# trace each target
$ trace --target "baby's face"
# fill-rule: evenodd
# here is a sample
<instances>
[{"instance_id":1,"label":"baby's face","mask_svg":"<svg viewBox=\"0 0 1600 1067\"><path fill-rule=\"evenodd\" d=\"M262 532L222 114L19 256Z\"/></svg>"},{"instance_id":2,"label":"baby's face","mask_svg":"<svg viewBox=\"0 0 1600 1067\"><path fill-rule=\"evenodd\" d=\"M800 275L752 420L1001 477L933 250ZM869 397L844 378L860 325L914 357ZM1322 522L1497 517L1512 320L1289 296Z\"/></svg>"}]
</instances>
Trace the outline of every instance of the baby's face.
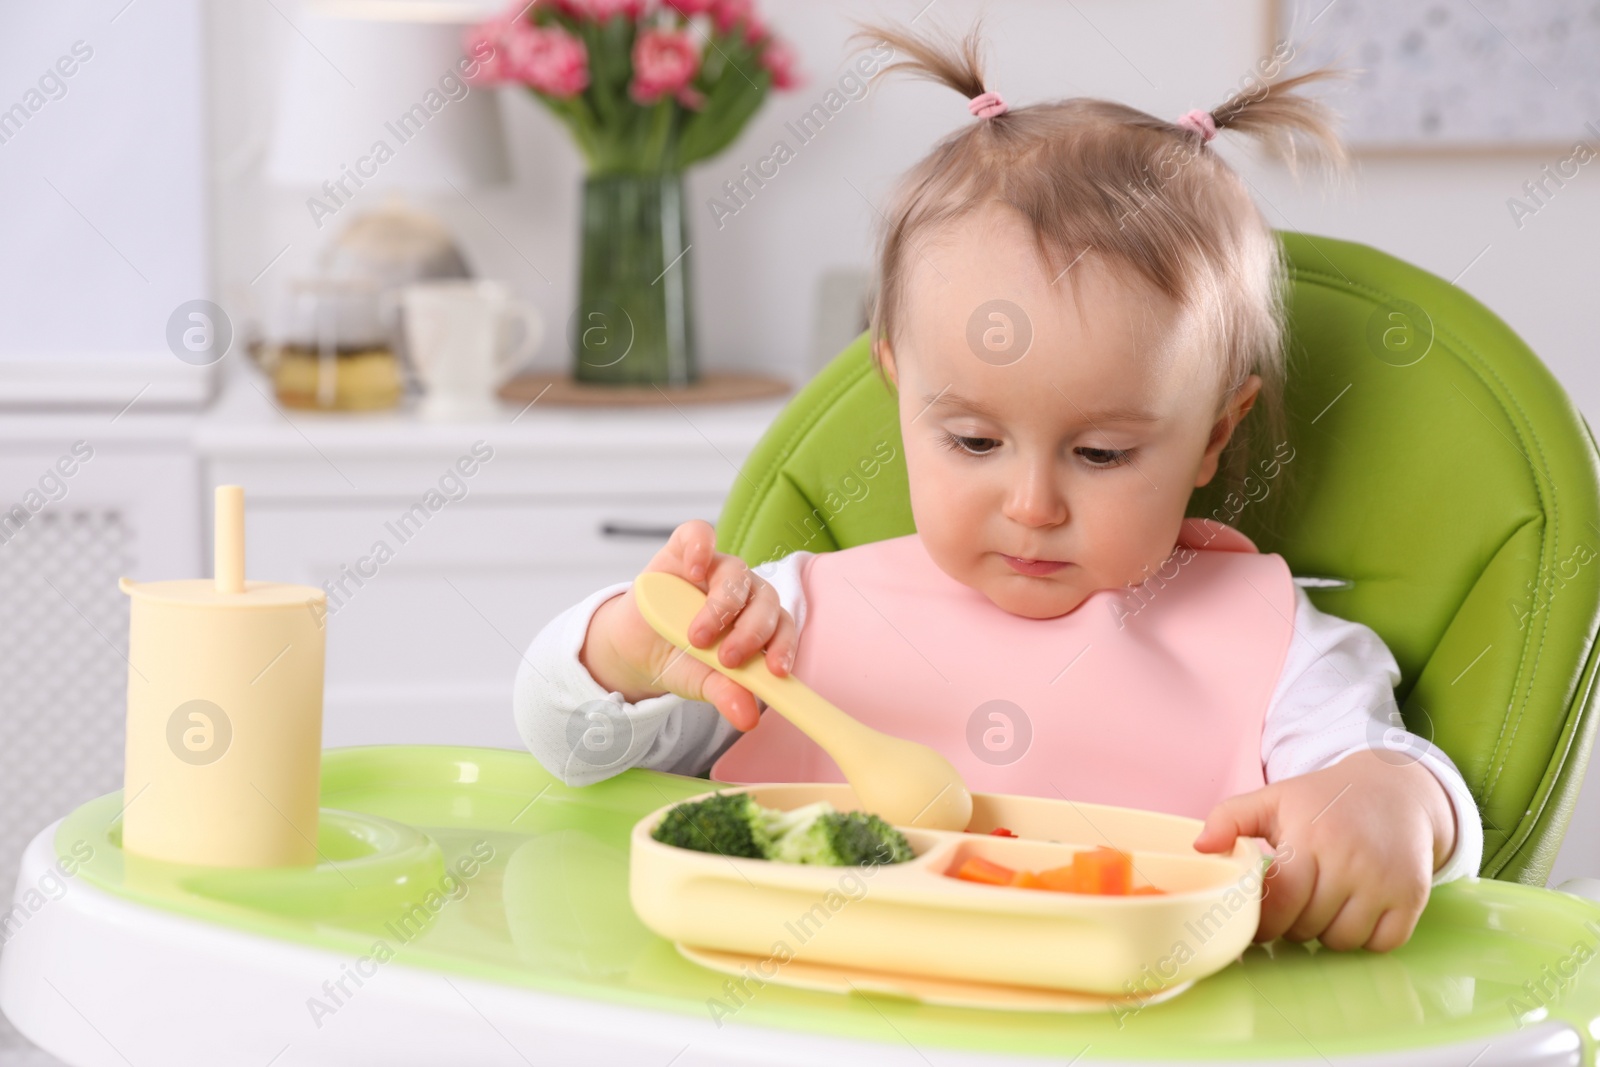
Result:
<instances>
[{"instance_id":1,"label":"baby's face","mask_svg":"<svg viewBox=\"0 0 1600 1067\"><path fill-rule=\"evenodd\" d=\"M1122 277L1091 253L1054 281L1038 262L1024 221L1007 207L982 210L913 252L897 347L879 349L896 387L916 530L941 569L1015 615L1046 619L1071 611L1096 590L1144 581L1172 552L1192 489L1211 480L1232 425L1252 403L1260 380L1252 376L1221 420L1215 417L1220 390L1215 365L1192 326L1173 304Z\"/></svg>"}]
</instances>

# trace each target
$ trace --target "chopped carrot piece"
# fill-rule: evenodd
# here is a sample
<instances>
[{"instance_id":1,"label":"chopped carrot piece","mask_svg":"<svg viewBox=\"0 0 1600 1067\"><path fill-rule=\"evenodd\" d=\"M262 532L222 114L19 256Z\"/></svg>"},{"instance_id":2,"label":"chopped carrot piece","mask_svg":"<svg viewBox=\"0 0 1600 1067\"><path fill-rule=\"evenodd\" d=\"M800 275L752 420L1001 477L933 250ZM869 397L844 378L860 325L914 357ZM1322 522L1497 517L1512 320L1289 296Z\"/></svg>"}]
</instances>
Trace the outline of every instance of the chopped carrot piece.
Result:
<instances>
[{"instance_id":1,"label":"chopped carrot piece","mask_svg":"<svg viewBox=\"0 0 1600 1067\"><path fill-rule=\"evenodd\" d=\"M1073 867L1081 870L1080 881L1087 887L1084 891L1106 895L1126 895L1131 887L1132 879L1131 857L1126 853L1106 847L1101 847L1087 852L1080 852L1074 856Z\"/></svg>"},{"instance_id":2,"label":"chopped carrot piece","mask_svg":"<svg viewBox=\"0 0 1600 1067\"><path fill-rule=\"evenodd\" d=\"M998 827L990 831L990 835L1011 838L1016 838L1018 835L1006 828L1002 827Z\"/></svg>"},{"instance_id":3,"label":"chopped carrot piece","mask_svg":"<svg viewBox=\"0 0 1600 1067\"><path fill-rule=\"evenodd\" d=\"M1103 847L1076 852L1072 863L1036 872L1024 869L1015 870L978 856L968 857L953 876L963 880L985 884L1096 895L1165 895L1166 891L1152 885L1132 886L1132 870L1131 855L1115 849Z\"/></svg>"},{"instance_id":4,"label":"chopped carrot piece","mask_svg":"<svg viewBox=\"0 0 1600 1067\"><path fill-rule=\"evenodd\" d=\"M956 873L956 877L963 880L998 885L1011 885L1016 872L1012 869L977 856L972 856L965 861Z\"/></svg>"},{"instance_id":5,"label":"chopped carrot piece","mask_svg":"<svg viewBox=\"0 0 1600 1067\"><path fill-rule=\"evenodd\" d=\"M1080 870L1073 864L1039 871L1038 877L1046 889L1063 892L1086 892Z\"/></svg>"}]
</instances>

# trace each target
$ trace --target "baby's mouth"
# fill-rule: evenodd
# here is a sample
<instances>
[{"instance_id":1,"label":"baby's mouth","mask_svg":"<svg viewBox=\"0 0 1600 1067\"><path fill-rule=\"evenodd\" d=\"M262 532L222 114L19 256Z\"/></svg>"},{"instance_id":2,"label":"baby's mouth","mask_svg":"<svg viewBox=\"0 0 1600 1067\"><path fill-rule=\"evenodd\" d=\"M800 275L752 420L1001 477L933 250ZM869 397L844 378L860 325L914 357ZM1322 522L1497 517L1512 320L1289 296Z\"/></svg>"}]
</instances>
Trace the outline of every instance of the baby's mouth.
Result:
<instances>
[{"instance_id":1,"label":"baby's mouth","mask_svg":"<svg viewBox=\"0 0 1600 1067\"><path fill-rule=\"evenodd\" d=\"M1069 565L1066 561L1030 559L1012 556L1001 553L1002 557L1012 569L1021 574L1029 576L1044 576L1055 572Z\"/></svg>"}]
</instances>

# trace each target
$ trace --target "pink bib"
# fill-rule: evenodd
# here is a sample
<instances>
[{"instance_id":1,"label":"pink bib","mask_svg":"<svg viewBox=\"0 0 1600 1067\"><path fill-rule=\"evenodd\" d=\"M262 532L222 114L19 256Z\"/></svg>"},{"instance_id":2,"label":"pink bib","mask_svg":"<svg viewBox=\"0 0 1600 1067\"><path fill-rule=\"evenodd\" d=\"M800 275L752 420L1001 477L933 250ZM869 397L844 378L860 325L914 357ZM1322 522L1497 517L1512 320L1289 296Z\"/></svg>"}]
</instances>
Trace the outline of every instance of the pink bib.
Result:
<instances>
[{"instance_id":1,"label":"pink bib","mask_svg":"<svg viewBox=\"0 0 1600 1067\"><path fill-rule=\"evenodd\" d=\"M1218 801L1265 785L1260 750L1263 720L1290 646L1295 605L1292 577L1281 555L1260 553L1244 533L1209 519L1185 519L1173 552L1155 574L1136 587L1099 590L1066 615L1041 621L1012 615L938 569L916 534L817 555L802 566L806 613L793 673L831 702L877 730L932 746L955 764L971 790L1082 800L1204 818ZM769 711L713 765L712 779L732 783L845 780L830 757L776 712Z\"/></svg>"}]
</instances>

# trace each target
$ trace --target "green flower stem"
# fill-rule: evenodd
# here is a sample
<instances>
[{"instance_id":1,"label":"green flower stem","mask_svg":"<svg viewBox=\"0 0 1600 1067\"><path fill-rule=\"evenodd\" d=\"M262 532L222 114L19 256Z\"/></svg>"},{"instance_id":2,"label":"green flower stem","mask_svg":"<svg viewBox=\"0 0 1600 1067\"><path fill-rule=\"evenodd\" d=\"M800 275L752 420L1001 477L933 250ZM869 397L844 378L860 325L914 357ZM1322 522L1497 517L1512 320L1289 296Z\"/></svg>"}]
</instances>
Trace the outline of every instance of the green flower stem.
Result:
<instances>
[{"instance_id":1,"label":"green flower stem","mask_svg":"<svg viewBox=\"0 0 1600 1067\"><path fill-rule=\"evenodd\" d=\"M701 67L691 86L705 98L701 108L690 111L669 96L645 106L631 98L632 52L638 28L632 20L618 16L599 24L560 17L544 6L533 16L538 25L558 25L582 40L589 57L590 82L583 92L561 101L529 89L570 130L591 176L662 174L676 172L727 149L761 105L771 87L771 74L760 64L760 48L745 43L740 26L726 34L714 34L703 50Z\"/></svg>"}]
</instances>

